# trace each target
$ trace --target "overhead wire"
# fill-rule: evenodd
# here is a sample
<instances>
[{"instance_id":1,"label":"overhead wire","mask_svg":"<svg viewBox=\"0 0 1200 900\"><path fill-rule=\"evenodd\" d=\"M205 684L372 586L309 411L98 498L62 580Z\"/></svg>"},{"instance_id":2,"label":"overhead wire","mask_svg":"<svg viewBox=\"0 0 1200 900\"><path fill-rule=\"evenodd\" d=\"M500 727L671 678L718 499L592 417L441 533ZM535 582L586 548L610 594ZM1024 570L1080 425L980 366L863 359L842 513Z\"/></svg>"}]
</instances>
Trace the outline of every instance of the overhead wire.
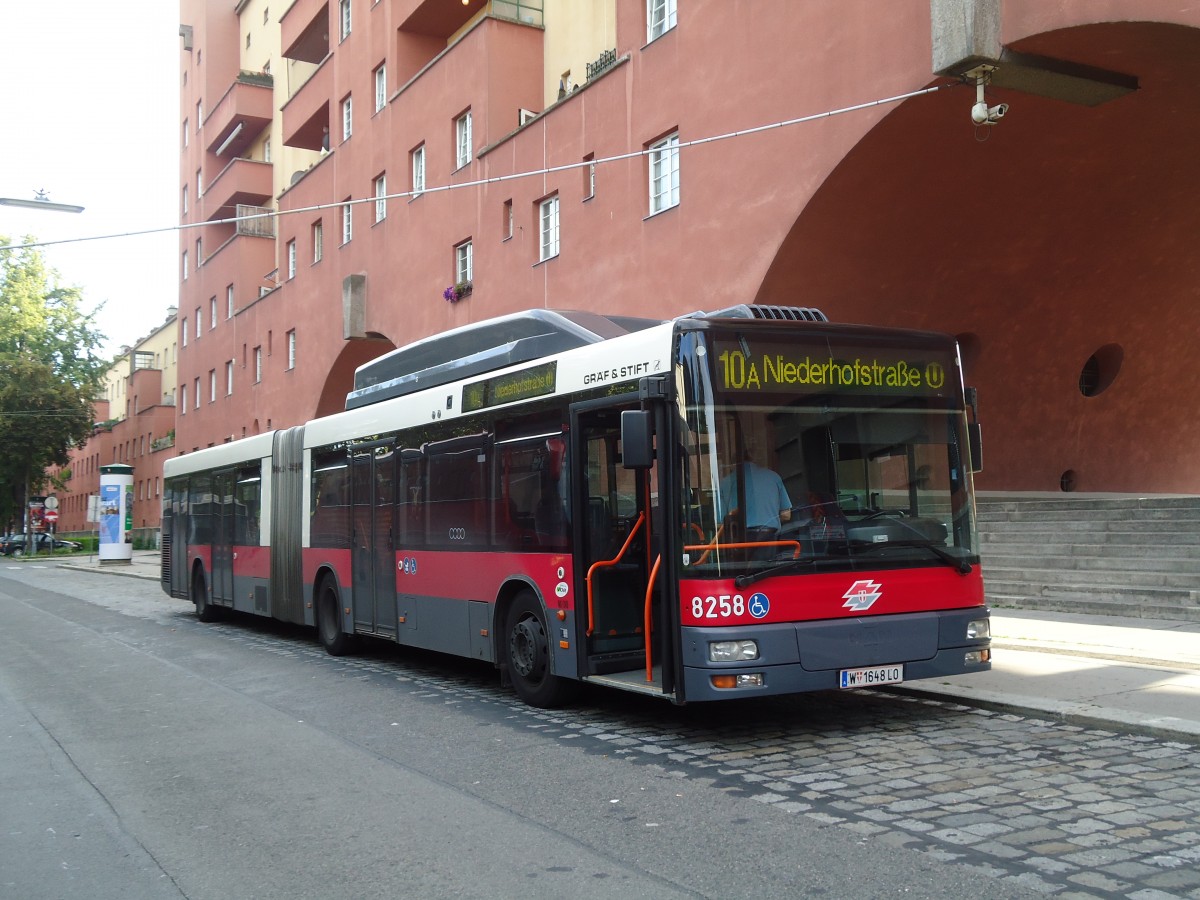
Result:
<instances>
[{"instance_id":1,"label":"overhead wire","mask_svg":"<svg viewBox=\"0 0 1200 900\"><path fill-rule=\"evenodd\" d=\"M630 160L661 152L661 148L645 148L616 155L455 183L425 187L420 189L312 205L284 210L278 210L162 227L99 235L31 242L0 247L0 251L24 250L59 245L184 231L216 225L229 224L346 207L356 205L473 188L532 177L540 177L583 168ZM771 123L680 142L670 148L674 151L749 136L903 101L959 86L961 82L955 81L834 109Z\"/></svg>"}]
</instances>

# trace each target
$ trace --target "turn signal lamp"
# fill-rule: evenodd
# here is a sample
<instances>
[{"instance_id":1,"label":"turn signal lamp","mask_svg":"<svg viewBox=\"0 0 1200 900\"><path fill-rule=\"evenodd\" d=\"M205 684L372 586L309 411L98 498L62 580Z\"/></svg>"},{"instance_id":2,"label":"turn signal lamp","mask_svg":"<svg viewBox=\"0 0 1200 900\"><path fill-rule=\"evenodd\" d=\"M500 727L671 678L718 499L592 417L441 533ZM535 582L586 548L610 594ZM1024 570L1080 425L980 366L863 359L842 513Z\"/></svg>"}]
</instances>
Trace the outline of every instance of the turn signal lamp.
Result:
<instances>
[{"instance_id":1,"label":"turn signal lamp","mask_svg":"<svg viewBox=\"0 0 1200 900\"><path fill-rule=\"evenodd\" d=\"M709 678L714 688L721 689L752 688L764 686L765 680L762 673L749 673L745 674L713 675Z\"/></svg>"}]
</instances>

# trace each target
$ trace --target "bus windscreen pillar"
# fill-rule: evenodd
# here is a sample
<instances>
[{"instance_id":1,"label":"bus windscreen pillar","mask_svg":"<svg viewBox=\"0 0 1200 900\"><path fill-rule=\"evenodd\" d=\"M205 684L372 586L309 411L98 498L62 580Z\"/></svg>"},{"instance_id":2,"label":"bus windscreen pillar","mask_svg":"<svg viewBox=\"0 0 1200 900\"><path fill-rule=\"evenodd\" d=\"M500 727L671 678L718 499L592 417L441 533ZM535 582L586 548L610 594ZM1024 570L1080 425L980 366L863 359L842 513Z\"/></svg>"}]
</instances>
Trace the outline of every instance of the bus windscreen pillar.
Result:
<instances>
[{"instance_id":1,"label":"bus windscreen pillar","mask_svg":"<svg viewBox=\"0 0 1200 900\"><path fill-rule=\"evenodd\" d=\"M101 564L113 564L130 563L132 559L132 501L133 467L126 465L114 464L100 467L99 558Z\"/></svg>"}]
</instances>

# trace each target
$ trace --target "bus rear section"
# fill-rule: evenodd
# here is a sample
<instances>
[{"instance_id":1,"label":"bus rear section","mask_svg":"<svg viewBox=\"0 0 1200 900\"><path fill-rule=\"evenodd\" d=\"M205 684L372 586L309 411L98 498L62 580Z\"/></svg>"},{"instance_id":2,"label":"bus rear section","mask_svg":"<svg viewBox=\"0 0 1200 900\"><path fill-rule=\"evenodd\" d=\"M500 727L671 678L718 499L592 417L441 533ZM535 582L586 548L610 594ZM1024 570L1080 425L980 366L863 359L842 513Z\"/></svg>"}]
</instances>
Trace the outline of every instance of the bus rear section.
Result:
<instances>
[{"instance_id":1,"label":"bus rear section","mask_svg":"<svg viewBox=\"0 0 1200 900\"><path fill-rule=\"evenodd\" d=\"M677 577L682 691L688 702L757 694L871 687L990 669L990 628L978 558L966 412L955 344L946 336L831 325L810 325L802 331L764 323L710 322L683 329L680 340L679 473Z\"/></svg>"}]
</instances>

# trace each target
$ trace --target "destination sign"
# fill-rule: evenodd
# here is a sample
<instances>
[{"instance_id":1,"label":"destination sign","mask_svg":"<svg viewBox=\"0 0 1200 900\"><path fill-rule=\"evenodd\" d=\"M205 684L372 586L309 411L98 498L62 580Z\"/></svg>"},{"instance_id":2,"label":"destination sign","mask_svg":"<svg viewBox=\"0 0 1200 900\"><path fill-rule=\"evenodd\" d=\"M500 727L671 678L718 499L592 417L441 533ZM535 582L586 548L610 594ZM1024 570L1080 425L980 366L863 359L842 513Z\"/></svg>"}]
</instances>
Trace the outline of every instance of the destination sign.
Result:
<instances>
[{"instance_id":1,"label":"destination sign","mask_svg":"<svg viewBox=\"0 0 1200 900\"><path fill-rule=\"evenodd\" d=\"M824 346L821 350L793 343L740 341L736 343L717 342L715 346L715 380L720 389L738 392L836 392L925 395L941 395L952 391L956 371L954 355L929 350L907 353L902 349Z\"/></svg>"},{"instance_id":2,"label":"destination sign","mask_svg":"<svg viewBox=\"0 0 1200 900\"><path fill-rule=\"evenodd\" d=\"M556 362L552 361L521 370L486 379L467 385L463 388L462 405L463 412L472 412L491 407L547 395L554 393L556 386Z\"/></svg>"}]
</instances>

